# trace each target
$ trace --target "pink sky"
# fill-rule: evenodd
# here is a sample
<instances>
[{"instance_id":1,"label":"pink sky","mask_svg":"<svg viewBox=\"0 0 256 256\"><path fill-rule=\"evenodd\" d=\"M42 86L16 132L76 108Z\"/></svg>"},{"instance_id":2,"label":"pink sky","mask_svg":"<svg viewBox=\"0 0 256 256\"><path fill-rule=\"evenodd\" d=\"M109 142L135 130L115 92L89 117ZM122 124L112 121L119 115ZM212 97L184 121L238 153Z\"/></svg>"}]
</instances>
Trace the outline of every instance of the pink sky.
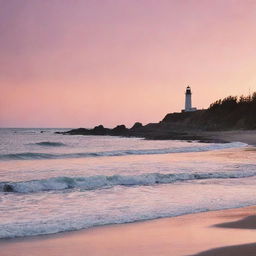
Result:
<instances>
[{"instance_id":1,"label":"pink sky","mask_svg":"<svg viewBox=\"0 0 256 256\"><path fill-rule=\"evenodd\" d=\"M229 95L248 94L249 88L256 91L256 1L244 0L237 1L233 0L172 0L62 0L0 0L0 127L90 127L100 124L111 127L121 123L130 126L137 121L144 123L160 121L168 112L180 111L183 107L185 87L189 84L192 88L194 107L207 108L211 102Z\"/></svg>"}]
</instances>

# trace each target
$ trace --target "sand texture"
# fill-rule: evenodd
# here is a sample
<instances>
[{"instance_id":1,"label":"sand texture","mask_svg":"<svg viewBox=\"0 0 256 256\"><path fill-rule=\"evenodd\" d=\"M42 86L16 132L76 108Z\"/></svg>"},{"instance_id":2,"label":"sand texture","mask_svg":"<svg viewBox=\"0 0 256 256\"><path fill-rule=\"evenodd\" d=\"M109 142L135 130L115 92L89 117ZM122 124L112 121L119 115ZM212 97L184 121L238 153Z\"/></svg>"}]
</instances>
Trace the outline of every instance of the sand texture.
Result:
<instances>
[{"instance_id":1,"label":"sand texture","mask_svg":"<svg viewBox=\"0 0 256 256\"><path fill-rule=\"evenodd\" d=\"M27 255L40 256L55 256L60 255L65 256L69 255L76 256L88 255L91 256L114 256L129 255L138 256L145 255L149 256L162 255L171 256L200 254L199 255L256 255L254 242L256 237L255 224L255 217L256 207L249 207L245 208L235 209L230 210L209 212L155 220L128 224L115 225L111 225L73 232L29 238L23 238L4 240L0 240L0 256L23 256ZM213 251L202 253L201 252L216 248L224 247L239 245L239 250L233 247L220 249ZM231 249L238 253L244 250L245 254L227 254ZM253 252L255 254L249 254L248 251Z\"/></svg>"}]
</instances>

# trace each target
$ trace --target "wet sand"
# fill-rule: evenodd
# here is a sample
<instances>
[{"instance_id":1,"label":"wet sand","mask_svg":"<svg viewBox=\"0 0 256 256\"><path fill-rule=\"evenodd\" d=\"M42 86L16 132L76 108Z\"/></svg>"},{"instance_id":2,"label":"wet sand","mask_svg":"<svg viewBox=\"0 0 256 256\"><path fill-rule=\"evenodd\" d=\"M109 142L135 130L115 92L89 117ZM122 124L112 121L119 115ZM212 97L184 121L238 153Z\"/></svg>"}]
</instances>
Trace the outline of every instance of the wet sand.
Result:
<instances>
[{"instance_id":1,"label":"wet sand","mask_svg":"<svg viewBox=\"0 0 256 256\"><path fill-rule=\"evenodd\" d=\"M203 132L199 135L204 136L213 140L220 140L232 142L237 141L245 143L251 145L256 146L256 130L236 130L232 131L227 131L209 132Z\"/></svg>"},{"instance_id":2,"label":"wet sand","mask_svg":"<svg viewBox=\"0 0 256 256\"><path fill-rule=\"evenodd\" d=\"M65 256L69 255L76 256L88 255L93 256L99 255L110 256L132 255L137 256L145 255L149 256L162 255L170 256L187 255L246 255L256 255L255 237L256 238L255 222L256 206L251 207L186 215L177 217L160 219L136 223L115 225L110 225L72 232L28 238L0 240L0 256L23 256L27 255L40 256L55 256L60 255ZM207 251L213 248L217 248L231 246L240 245L239 249L232 247L218 249L214 251ZM208 252L197 254L204 251Z\"/></svg>"},{"instance_id":3,"label":"wet sand","mask_svg":"<svg viewBox=\"0 0 256 256\"><path fill-rule=\"evenodd\" d=\"M256 254L256 243L252 243L254 244L249 244L234 246L220 248L214 249L204 252L194 255L197 256L255 256Z\"/></svg>"},{"instance_id":4,"label":"wet sand","mask_svg":"<svg viewBox=\"0 0 256 256\"><path fill-rule=\"evenodd\" d=\"M224 247L212 249L207 251L205 251L195 255L196 256L217 256L215 255L222 256L244 256L242 255L249 256L255 256L256 254L256 241L255 239L255 243L238 245ZM236 229L240 229L238 230L245 229L255 229L255 233L256 231L256 215L252 215L250 216L244 217L240 219L240 220L227 222L215 225L215 227L226 228L233 230ZM254 235L256 238L255 234Z\"/></svg>"}]
</instances>

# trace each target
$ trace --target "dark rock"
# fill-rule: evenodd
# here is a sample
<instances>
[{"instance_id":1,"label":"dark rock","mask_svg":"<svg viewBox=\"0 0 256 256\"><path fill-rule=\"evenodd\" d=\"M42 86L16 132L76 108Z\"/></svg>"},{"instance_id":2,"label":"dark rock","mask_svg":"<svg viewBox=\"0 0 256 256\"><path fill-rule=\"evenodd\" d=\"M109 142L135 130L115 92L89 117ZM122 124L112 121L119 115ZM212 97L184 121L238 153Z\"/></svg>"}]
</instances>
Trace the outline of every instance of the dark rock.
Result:
<instances>
[{"instance_id":1,"label":"dark rock","mask_svg":"<svg viewBox=\"0 0 256 256\"><path fill-rule=\"evenodd\" d=\"M100 125L96 126L92 129L95 130L100 130L98 131L103 130L105 129L103 125Z\"/></svg>"},{"instance_id":2,"label":"dark rock","mask_svg":"<svg viewBox=\"0 0 256 256\"><path fill-rule=\"evenodd\" d=\"M104 128L104 126L102 125L98 125L100 126L96 126L91 130L91 134L94 135L108 135L109 130L108 128Z\"/></svg>"},{"instance_id":3,"label":"dark rock","mask_svg":"<svg viewBox=\"0 0 256 256\"><path fill-rule=\"evenodd\" d=\"M112 129L111 134L120 135L125 135L125 133L126 133L130 130L128 129L127 129L125 125L120 125L116 126L116 127Z\"/></svg>"},{"instance_id":4,"label":"dark rock","mask_svg":"<svg viewBox=\"0 0 256 256\"><path fill-rule=\"evenodd\" d=\"M137 122L132 126L131 130L134 130L139 129L143 127L142 123L138 122Z\"/></svg>"},{"instance_id":5,"label":"dark rock","mask_svg":"<svg viewBox=\"0 0 256 256\"><path fill-rule=\"evenodd\" d=\"M5 184L3 187L3 192L14 192L14 191L13 187L9 184Z\"/></svg>"},{"instance_id":6,"label":"dark rock","mask_svg":"<svg viewBox=\"0 0 256 256\"><path fill-rule=\"evenodd\" d=\"M77 135L89 135L90 131L91 130L83 128L79 128L77 129L73 129L69 131L65 132L57 132L58 134L62 134Z\"/></svg>"}]
</instances>

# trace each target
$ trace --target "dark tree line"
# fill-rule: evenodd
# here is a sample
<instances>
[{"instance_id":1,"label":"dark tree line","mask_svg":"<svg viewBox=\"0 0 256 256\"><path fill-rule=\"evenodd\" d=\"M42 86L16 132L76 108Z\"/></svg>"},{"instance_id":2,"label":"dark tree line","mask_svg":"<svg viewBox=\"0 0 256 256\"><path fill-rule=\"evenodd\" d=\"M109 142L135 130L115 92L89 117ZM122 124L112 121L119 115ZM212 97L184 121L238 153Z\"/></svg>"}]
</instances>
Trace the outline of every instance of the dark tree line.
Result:
<instances>
[{"instance_id":1,"label":"dark tree line","mask_svg":"<svg viewBox=\"0 0 256 256\"><path fill-rule=\"evenodd\" d=\"M205 113L206 125L209 125L209 128L224 129L230 129L234 128L243 129L256 129L256 91L252 95L236 97L237 96L230 96L212 103Z\"/></svg>"},{"instance_id":2,"label":"dark tree line","mask_svg":"<svg viewBox=\"0 0 256 256\"><path fill-rule=\"evenodd\" d=\"M191 129L214 130L251 129L256 129L256 91L252 95L248 96L239 96L241 97L230 96L223 99L218 100L210 105L208 109L204 110L200 110L193 112L177 113L167 114L163 120L163 123L168 123L172 125L178 129Z\"/></svg>"},{"instance_id":3,"label":"dark tree line","mask_svg":"<svg viewBox=\"0 0 256 256\"><path fill-rule=\"evenodd\" d=\"M217 109L227 110L231 110L234 108L248 107L252 107L255 106L256 102L256 93L255 91L252 95L248 96L240 96L240 98L239 98L236 96L231 96L227 97L222 100L221 99L211 104L208 110L213 111L214 111Z\"/></svg>"}]
</instances>

